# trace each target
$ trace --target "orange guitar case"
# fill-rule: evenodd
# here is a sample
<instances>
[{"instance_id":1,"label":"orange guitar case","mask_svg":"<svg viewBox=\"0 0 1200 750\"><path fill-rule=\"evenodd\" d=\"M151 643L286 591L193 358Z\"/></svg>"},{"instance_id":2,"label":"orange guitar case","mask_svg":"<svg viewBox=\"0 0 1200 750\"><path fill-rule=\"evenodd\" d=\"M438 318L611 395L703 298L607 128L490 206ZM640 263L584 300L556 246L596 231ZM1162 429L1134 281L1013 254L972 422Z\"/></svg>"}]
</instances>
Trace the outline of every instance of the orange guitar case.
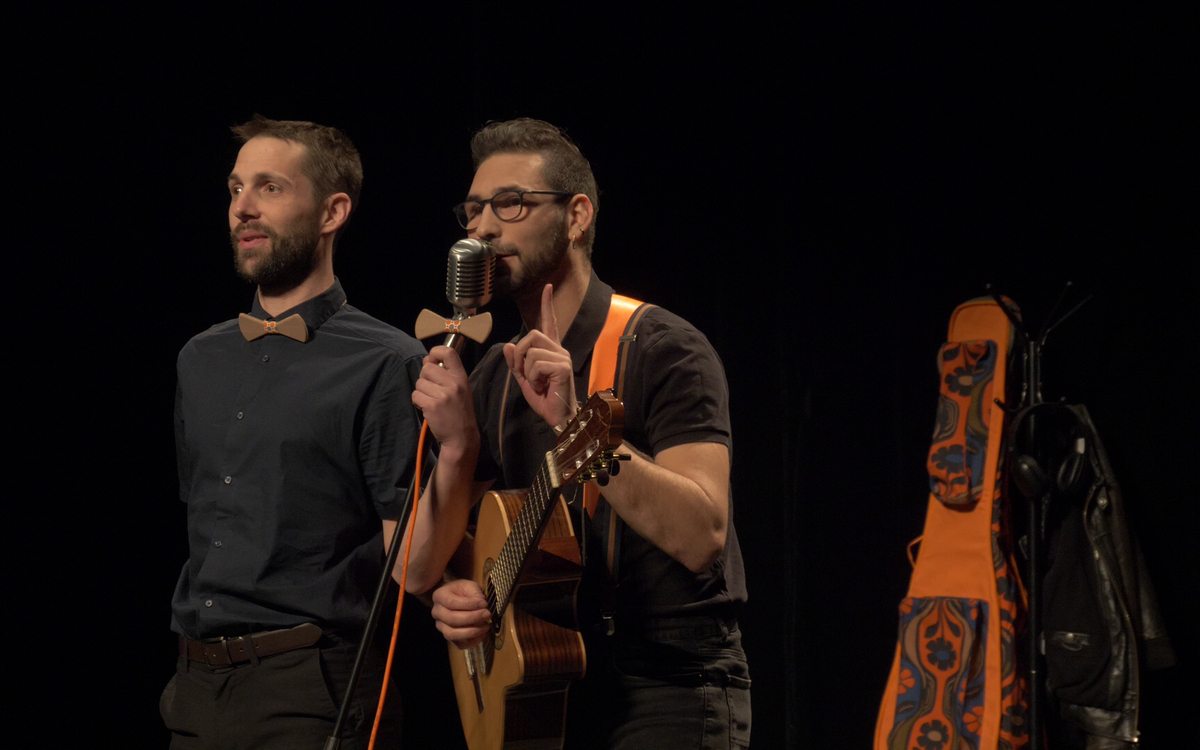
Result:
<instances>
[{"instance_id":1,"label":"orange guitar case","mask_svg":"<svg viewBox=\"0 0 1200 750\"><path fill-rule=\"evenodd\" d=\"M1006 378L1013 338L1012 326L1002 309L989 298L960 304L951 317L948 339L939 352L940 391L938 412L928 462L931 489L923 535L909 546L913 571L907 597L900 603L898 643L876 726L874 750L1014 750L1025 746L1026 673L1018 669L1017 629L1024 619L1025 596L1012 555L1002 472L1006 413L995 401L1006 401ZM919 543L919 556L914 560L912 551Z\"/></svg>"}]
</instances>

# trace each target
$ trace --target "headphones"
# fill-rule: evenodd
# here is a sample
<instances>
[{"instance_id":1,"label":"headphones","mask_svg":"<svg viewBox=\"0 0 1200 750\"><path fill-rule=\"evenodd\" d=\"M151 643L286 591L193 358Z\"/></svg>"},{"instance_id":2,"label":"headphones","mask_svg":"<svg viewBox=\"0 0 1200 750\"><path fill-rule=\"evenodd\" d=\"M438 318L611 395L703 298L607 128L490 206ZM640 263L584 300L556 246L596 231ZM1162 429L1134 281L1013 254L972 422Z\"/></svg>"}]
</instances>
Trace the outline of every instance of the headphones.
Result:
<instances>
[{"instance_id":1,"label":"headphones","mask_svg":"<svg viewBox=\"0 0 1200 750\"><path fill-rule=\"evenodd\" d=\"M1010 427L1009 442L1012 478L1019 492L1026 498L1042 498L1051 489L1062 495L1074 494L1089 478L1089 463L1087 459L1092 438L1085 425L1071 407L1062 403L1043 403L1028 407L1018 412Z\"/></svg>"}]
</instances>

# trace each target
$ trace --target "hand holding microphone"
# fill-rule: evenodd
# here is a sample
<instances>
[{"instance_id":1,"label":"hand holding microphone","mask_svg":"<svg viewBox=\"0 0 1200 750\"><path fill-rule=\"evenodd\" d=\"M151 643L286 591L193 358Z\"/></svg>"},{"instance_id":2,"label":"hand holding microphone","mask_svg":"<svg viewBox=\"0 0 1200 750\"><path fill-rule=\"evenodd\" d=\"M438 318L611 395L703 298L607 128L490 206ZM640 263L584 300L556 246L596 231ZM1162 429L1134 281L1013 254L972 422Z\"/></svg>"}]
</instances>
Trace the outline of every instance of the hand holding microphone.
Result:
<instances>
[{"instance_id":1,"label":"hand holding microphone","mask_svg":"<svg viewBox=\"0 0 1200 750\"><path fill-rule=\"evenodd\" d=\"M489 244L480 240L466 239L456 243L450 250L447 266L446 294L455 314L448 319L428 309L422 310L416 322L415 333L419 340L445 333L444 347L435 347L425 359L420 378L415 384L412 399L414 405L421 410L444 452L448 446L457 447L458 442L471 443L472 436L477 444L478 438L467 375L458 355L467 337L482 344L490 334L492 325L490 313L476 314L477 309L490 302L495 269L495 256Z\"/></svg>"}]
</instances>

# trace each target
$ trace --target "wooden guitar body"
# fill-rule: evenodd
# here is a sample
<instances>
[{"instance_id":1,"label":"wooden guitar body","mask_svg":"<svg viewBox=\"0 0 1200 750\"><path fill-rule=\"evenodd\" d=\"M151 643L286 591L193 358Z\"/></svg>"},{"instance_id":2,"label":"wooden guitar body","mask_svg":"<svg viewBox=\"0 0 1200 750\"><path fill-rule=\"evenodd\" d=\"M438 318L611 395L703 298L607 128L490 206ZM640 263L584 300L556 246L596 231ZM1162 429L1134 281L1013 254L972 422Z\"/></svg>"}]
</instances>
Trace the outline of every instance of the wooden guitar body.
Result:
<instances>
[{"instance_id":1,"label":"wooden guitar body","mask_svg":"<svg viewBox=\"0 0 1200 750\"><path fill-rule=\"evenodd\" d=\"M587 667L582 637L575 627L574 601L581 571L578 547L565 503L559 497L537 549L532 551L526 573L519 579L511 608L507 608L499 626L485 642L465 652L449 644L452 674L466 741L470 750L556 750L562 747L567 691L570 681L582 678ZM472 578L486 593L489 575L525 499L525 492L488 492L482 502L476 536L469 535L450 565L458 576Z\"/></svg>"},{"instance_id":2,"label":"wooden guitar body","mask_svg":"<svg viewBox=\"0 0 1200 750\"><path fill-rule=\"evenodd\" d=\"M468 533L448 568L453 575L475 581L486 596L494 625L483 643L463 651L450 643L450 660L460 714L469 750L558 750L563 744L568 683L581 678L587 670L583 644L575 614L575 597L581 573L579 549L566 505L558 493L568 483L594 480L601 471L616 473L624 408L609 391L595 393L562 432L555 447L546 454L528 492L489 492L483 499L475 534Z\"/></svg>"}]
</instances>

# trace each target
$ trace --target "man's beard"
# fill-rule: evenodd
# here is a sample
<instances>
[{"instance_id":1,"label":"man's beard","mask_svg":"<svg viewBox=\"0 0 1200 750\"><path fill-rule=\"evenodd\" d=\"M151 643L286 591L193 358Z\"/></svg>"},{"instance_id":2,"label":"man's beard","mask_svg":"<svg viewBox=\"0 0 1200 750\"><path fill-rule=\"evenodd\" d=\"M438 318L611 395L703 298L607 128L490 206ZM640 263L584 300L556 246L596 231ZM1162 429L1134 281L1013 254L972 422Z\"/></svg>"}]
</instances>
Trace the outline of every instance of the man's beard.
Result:
<instances>
[{"instance_id":1,"label":"man's beard","mask_svg":"<svg viewBox=\"0 0 1200 750\"><path fill-rule=\"evenodd\" d=\"M318 225L315 221L310 224L305 223L289 234L281 234L257 222L240 223L231 233L231 241L234 251L235 268L239 276L268 290L285 290L297 287L309 277L318 264L316 250L319 239ZM259 248L244 251L239 249L238 232L251 229L267 236L270 249L269 253ZM251 270L246 260L261 256L260 262Z\"/></svg>"},{"instance_id":2,"label":"man's beard","mask_svg":"<svg viewBox=\"0 0 1200 750\"><path fill-rule=\"evenodd\" d=\"M540 296L542 288L553 280L555 272L561 268L563 260L569 249L569 243L564 229L559 223L555 223L554 228L532 252L519 253L521 263L515 276L508 274L496 274L495 287L497 295L518 298L532 295ZM495 250L502 255L516 250L498 246Z\"/></svg>"}]
</instances>

